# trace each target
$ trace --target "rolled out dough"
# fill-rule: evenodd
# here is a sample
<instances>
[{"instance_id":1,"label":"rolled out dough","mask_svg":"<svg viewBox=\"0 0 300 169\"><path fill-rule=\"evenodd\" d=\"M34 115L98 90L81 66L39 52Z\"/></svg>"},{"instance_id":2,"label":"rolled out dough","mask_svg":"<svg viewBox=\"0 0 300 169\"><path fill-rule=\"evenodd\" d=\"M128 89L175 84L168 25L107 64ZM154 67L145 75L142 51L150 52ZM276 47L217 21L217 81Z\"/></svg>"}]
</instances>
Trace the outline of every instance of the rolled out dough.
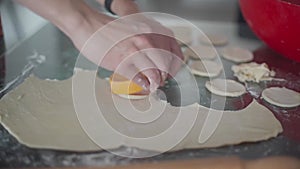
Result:
<instances>
[{"instance_id":1,"label":"rolled out dough","mask_svg":"<svg viewBox=\"0 0 300 169\"><path fill-rule=\"evenodd\" d=\"M0 102L0 106L1 124L15 137L22 143L30 147L37 148L43 148L74 151L93 151L102 150L87 135L82 128L77 118L74 108L72 96L72 79L57 81L41 80L33 76L29 76L22 84L2 98ZM220 123L213 135L203 144L198 144L198 138L208 113L217 113L217 110L212 110L196 104L184 107L174 107L163 101L155 99L152 103L154 110L161 105L165 105L164 114L153 124L147 127L127 121L121 116L113 105L117 103L126 111L128 104L128 100L118 97L113 97L110 91L109 84L106 80L96 78L95 83L95 92L99 106L107 116L107 120L114 128L130 135L143 137L146 135L157 135L157 132L162 132L172 124L167 121L173 122L177 117L179 109L188 117L195 109L198 115L194 125L185 138L170 151L185 149L216 147L227 145L258 141L268 139L276 136L283 130L279 122L268 109L254 101L245 109L237 111L225 111ZM123 145L130 147L135 147L147 150L151 150L160 152L162 149L161 144L150 143L146 144L129 140L126 136L124 139L110 139L106 137L100 138L107 141L108 145L104 145L111 149L115 149ZM86 71L78 71L73 75L79 77L94 76L96 72ZM86 114L82 117L87 119L91 110L88 103L84 103ZM146 99L142 100L135 100L136 105L141 108L145 107ZM172 141L172 136L160 141L163 143L168 143ZM83 87L80 95L84 98L88 97ZM188 124L180 124L182 128ZM182 134L180 129L176 134ZM100 128L104 123L99 123ZM87 84L83 80L82 84ZM95 120L96 116L91 119Z\"/></svg>"},{"instance_id":2,"label":"rolled out dough","mask_svg":"<svg viewBox=\"0 0 300 169\"><path fill-rule=\"evenodd\" d=\"M243 62L247 62L252 61L254 57L251 51L249 51L249 50L238 47L229 47L225 48L222 52L222 55L225 59L235 62L239 63Z\"/></svg>"},{"instance_id":3,"label":"rolled out dough","mask_svg":"<svg viewBox=\"0 0 300 169\"><path fill-rule=\"evenodd\" d=\"M219 64L215 62L208 60L204 60L200 61L193 61L190 65L191 72L195 75L206 77L214 77L218 76L221 72L222 70L222 66Z\"/></svg>"},{"instance_id":4,"label":"rolled out dough","mask_svg":"<svg viewBox=\"0 0 300 169\"><path fill-rule=\"evenodd\" d=\"M198 45L199 46L191 46L190 48L186 49L184 53L185 57L189 57L193 59L206 59L211 60L216 58L217 56L217 52L211 47L206 46L202 46ZM194 50L195 52L192 51Z\"/></svg>"},{"instance_id":5,"label":"rolled out dough","mask_svg":"<svg viewBox=\"0 0 300 169\"><path fill-rule=\"evenodd\" d=\"M295 107L300 105L300 93L297 92L283 87L284 88L278 87L270 87L272 88L268 88L263 91L262 94L263 99L272 104L281 107L287 107L287 108L291 107Z\"/></svg>"},{"instance_id":6,"label":"rolled out dough","mask_svg":"<svg viewBox=\"0 0 300 169\"><path fill-rule=\"evenodd\" d=\"M245 87L241 84L233 80L225 79L214 79L210 81L207 81L205 85L208 90L213 93L217 95L223 96L236 97L243 95L246 91Z\"/></svg>"}]
</instances>

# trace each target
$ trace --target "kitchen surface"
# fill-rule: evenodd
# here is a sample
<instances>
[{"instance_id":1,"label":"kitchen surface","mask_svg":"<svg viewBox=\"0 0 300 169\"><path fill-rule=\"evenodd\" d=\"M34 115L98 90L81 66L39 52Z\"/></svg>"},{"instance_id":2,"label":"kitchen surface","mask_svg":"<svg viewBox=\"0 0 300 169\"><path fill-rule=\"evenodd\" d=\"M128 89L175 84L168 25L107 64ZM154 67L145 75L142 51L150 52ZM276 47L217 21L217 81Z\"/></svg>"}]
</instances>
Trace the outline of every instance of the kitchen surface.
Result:
<instances>
[{"instance_id":1,"label":"kitchen surface","mask_svg":"<svg viewBox=\"0 0 300 169\"><path fill-rule=\"evenodd\" d=\"M236 145L229 145L216 148L192 149L165 153L149 158L136 159L114 155L108 151L80 152L35 148L29 147L22 144L1 125L0 130L0 167L73 167L104 166L114 166L134 164L141 164L146 162L155 163L166 161L171 161L236 156L247 160L258 159L266 157L284 156L300 158L300 133L296 131L300 128L300 106L289 108L279 108L263 100L260 96L263 89L273 86L283 86L300 92L300 63L286 58L276 52L256 37L241 17L238 1L234 0L227 1L217 0L192 0L186 1L174 0L171 5L168 0L154 1L141 0L136 1L144 12L160 12L173 14L188 20L204 33L225 35L228 39L230 46L237 46L251 50L254 55L253 62L266 63L270 69L276 71L275 80L256 83L246 83L247 93L241 96L226 98L224 110L240 110L246 108L254 98L261 104L268 108L281 123L283 130L277 137L257 142L248 142ZM60 31L50 23L46 23L41 29L24 38L13 47L5 50L0 58L0 73L1 97L21 84L32 73L42 79L49 79L64 80L72 77L76 60L79 53L70 40ZM219 96L213 97L211 93L205 89L205 83L208 78L196 76L196 80L199 88L200 99L196 102L203 106L218 109L218 101L223 99ZM166 100L175 106L181 106L182 102L174 92L179 87L170 80L167 85L160 89L166 93ZM147 154L147 151L131 147L121 147L114 151L125 156L131 155ZM235 63L220 57L226 78L235 79L231 67ZM178 22L174 20L166 20L158 16L156 19L167 26L178 26ZM98 76L103 79L108 77L113 73L99 67ZM186 97L184 102L188 105L195 102L192 98ZM216 51L221 52L226 46L217 46ZM186 74L179 74L178 79L185 78ZM198 39L193 39L192 44L199 44ZM187 50L186 46L182 46L182 51ZM92 64L86 59L85 64Z\"/></svg>"}]
</instances>

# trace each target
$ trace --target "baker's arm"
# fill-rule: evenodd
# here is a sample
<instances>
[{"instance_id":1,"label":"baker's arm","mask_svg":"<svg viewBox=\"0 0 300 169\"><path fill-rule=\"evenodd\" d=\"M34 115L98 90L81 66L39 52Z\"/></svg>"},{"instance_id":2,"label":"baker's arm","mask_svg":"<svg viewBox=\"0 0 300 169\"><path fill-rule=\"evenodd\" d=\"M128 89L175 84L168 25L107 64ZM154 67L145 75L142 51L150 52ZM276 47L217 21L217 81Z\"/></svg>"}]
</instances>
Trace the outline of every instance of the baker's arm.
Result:
<instances>
[{"instance_id":1,"label":"baker's arm","mask_svg":"<svg viewBox=\"0 0 300 169\"><path fill-rule=\"evenodd\" d=\"M163 84L168 75L175 76L176 72L180 69L183 56L179 47L175 39L169 36L172 36L172 32L154 20L144 16L143 14L137 15L114 22L115 18L111 17L93 9L86 4L83 0L15 0L30 9L39 15L49 20L64 32L69 37L80 52L91 61L107 69L115 72L133 80L145 89L153 91ZM111 5L112 10L120 16L138 12L137 6L130 0L116 0ZM171 53L163 54L153 50L145 52L139 52L144 49L162 49ZM154 32L163 33L168 36L162 36L153 34L145 34L144 31L149 32ZM128 35L133 36L124 40ZM102 3L105 1L98 0ZM134 55L134 57L128 57Z\"/></svg>"},{"instance_id":2,"label":"baker's arm","mask_svg":"<svg viewBox=\"0 0 300 169\"><path fill-rule=\"evenodd\" d=\"M88 22L89 17L95 15L96 11L91 10L91 8L82 0L26 0L15 0L19 3L28 8L34 12L48 20L54 24L65 33L69 36L85 24L84 22ZM105 15L97 14L97 16L102 18L97 20L99 25L105 25L108 21Z\"/></svg>"}]
</instances>

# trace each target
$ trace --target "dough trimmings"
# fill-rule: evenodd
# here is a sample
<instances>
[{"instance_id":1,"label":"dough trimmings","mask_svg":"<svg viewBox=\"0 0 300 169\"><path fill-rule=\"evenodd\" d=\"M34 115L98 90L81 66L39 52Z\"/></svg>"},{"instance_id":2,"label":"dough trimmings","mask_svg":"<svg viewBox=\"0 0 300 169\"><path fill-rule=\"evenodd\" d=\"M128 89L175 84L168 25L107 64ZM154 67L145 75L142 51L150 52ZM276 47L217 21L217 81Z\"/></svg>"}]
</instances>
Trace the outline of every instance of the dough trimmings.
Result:
<instances>
[{"instance_id":1,"label":"dough trimmings","mask_svg":"<svg viewBox=\"0 0 300 169\"><path fill-rule=\"evenodd\" d=\"M234 73L234 76L238 78L239 81L242 82L250 81L258 83L261 81L270 80L272 80L275 75L275 72L270 70L267 64L265 63L260 64L253 62L249 63L246 63L238 65L233 65L232 68L231 68Z\"/></svg>"}]
</instances>

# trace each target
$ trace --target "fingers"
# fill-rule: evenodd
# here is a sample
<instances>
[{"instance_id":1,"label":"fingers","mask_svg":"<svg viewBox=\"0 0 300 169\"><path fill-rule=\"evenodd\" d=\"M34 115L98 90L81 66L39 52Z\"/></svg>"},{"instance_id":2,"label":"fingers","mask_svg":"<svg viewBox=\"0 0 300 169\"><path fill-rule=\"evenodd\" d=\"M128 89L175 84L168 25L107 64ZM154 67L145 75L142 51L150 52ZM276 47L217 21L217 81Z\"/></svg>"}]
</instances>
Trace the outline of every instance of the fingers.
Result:
<instances>
[{"instance_id":1,"label":"fingers","mask_svg":"<svg viewBox=\"0 0 300 169\"><path fill-rule=\"evenodd\" d=\"M162 35L157 35L160 37L156 39L154 39L158 42L163 42L164 44L168 44L167 46L165 45L163 50L161 49L147 50L147 55L158 68L161 72L162 81L164 82L168 76L168 74L174 77L180 69L182 65L184 57L181 50L180 46L178 44L173 38ZM163 85L163 83L160 84Z\"/></svg>"},{"instance_id":2,"label":"fingers","mask_svg":"<svg viewBox=\"0 0 300 169\"><path fill-rule=\"evenodd\" d=\"M123 44L122 46L127 46L126 53L125 50L123 54L125 57L120 64L124 64L126 66L120 66L119 70L121 70L119 74L125 74L126 78L132 79L138 84L151 91L152 92L156 90L159 86L163 86L165 81L169 74L173 77L177 73L181 66L183 57L181 50L179 46L175 40L169 37L163 35L147 36L141 35L143 36L138 36L130 38L130 43ZM156 43L155 46L151 43ZM135 77L133 76L138 75Z\"/></svg>"},{"instance_id":3,"label":"fingers","mask_svg":"<svg viewBox=\"0 0 300 169\"><path fill-rule=\"evenodd\" d=\"M160 86L164 86L165 83L164 83L168 76L169 71L171 66L172 58L171 54L167 51L159 49L150 50L146 50L145 53L146 53L148 58L153 62L159 71L161 80L160 85Z\"/></svg>"},{"instance_id":4,"label":"fingers","mask_svg":"<svg viewBox=\"0 0 300 169\"><path fill-rule=\"evenodd\" d=\"M145 47L148 46L146 47L152 46L145 40L148 40L140 37L136 38L135 36L131 41L127 41L121 42L120 46L122 46L125 50L123 51L119 61L117 61L117 68L120 73L118 74L126 74L125 76L130 79L133 79L138 85L142 84L147 87L148 92L149 91L154 91L158 88L161 83L161 75L159 71L157 70L157 66L148 58L146 54L141 51L142 48L135 45L135 43L141 46ZM139 78L135 77L134 79L133 75L139 74L137 73L141 73L145 76L142 76L138 75ZM110 55L112 59L113 58L113 53L117 55L119 51L115 51L117 52L111 52ZM112 61L114 60L110 59ZM141 82L144 81L146 82ZM148 86L146 85L149 84Z\"/></svg>"},{"instance_id":5,"label":"fingers","mask_svg":"<svg viewBox=\"0 0 300 169\"><path fill-rule=\"evenodd\" d=\"M150 92L150 84L147 78L144 74L140 72L141 73L136 74L136 75L133 79L134 82L143 88L143 90L144 91L140 92L140 94L144 94L145 92L145 94Z\"/></svg>"},{"instance_id":6,"label":"fingers","mask_svg":"<svg viewBox=\"0 0 300 169\"><path fill-rule=\"evenodd\" d=\"M175 54L179 59L184 60L184 58L183 54L181 50L181 48L175 39L172 39L171 42L171 52Z\"/></svg>"},{"instance_id":7,"label":"fingers","mask_svg":"<svg viewBox=\"0 0 300 169\"><path fill-rule=\"evenodd\" d=\"M165 85L165 81L168 77L168 73L163 71L160 71L161 75L161 81L160 86L164 86Z\"/></svg>"},{"instance_id":8,"label":"fingers","mask_svg":"<svg viewBox=\"0 0 300 169\"><path fill-rule=\"evenodd\" d=\"M147 77L145 77L140 71L139 73L139 69L134 66L135 65L128 63L130 62L125 61L123 62L121 62L117 68L116 68L114 72L125 77L126 78L133 81L140 86L146 91L149 91L150 85L148 81Z\"/></svg>"},{"instance_id":9,"label":"fingers","mask_svg":"<svg viewBox=\"0 0 300 169\"><path fill-rule=\"evenodd\" d=\"M182 66L183 61L184 57L180 48L178 44L175 40L172 40L171 45L171 51L174 55L173 54L173 59L171 63L172 66L170 68L170 72L169 74L173 77L175 76Z\"/></svg>"},{"instance_id":10,"label":"fingers","mask_svg":"<svg viewBox=\"0 0 300 169\"><path fill-rule=\"evenodd\" d=\"M139 49L145 49L143 50L147 56L154 64L160 72L161 80L160 86L163 86L166 79L168 75L168 73L170 69L170 64L172 60L172 56L169 52L171 48L170 49L169 41L169 37L163 35L155 34L150 34L146 36L140 36L138 40L140 40L136 44ZM156 43L155 44L155 45L152 44Z\"/></svg>"},{"instance_id":11,"label":"fingers","mask_svg":"<svg viewBox=\"0 0 300 169\"><path fill-rule=\"evenodd\" d=\"M159 86L161 83L161 76L160 72L157 68L155 64L142 52L138 52L132 59L133 59L132 62L137 69L143 74L146 76L150 84L150 88L149 88L151 92L155 91Z\"/></svg>"}]
</instances>

